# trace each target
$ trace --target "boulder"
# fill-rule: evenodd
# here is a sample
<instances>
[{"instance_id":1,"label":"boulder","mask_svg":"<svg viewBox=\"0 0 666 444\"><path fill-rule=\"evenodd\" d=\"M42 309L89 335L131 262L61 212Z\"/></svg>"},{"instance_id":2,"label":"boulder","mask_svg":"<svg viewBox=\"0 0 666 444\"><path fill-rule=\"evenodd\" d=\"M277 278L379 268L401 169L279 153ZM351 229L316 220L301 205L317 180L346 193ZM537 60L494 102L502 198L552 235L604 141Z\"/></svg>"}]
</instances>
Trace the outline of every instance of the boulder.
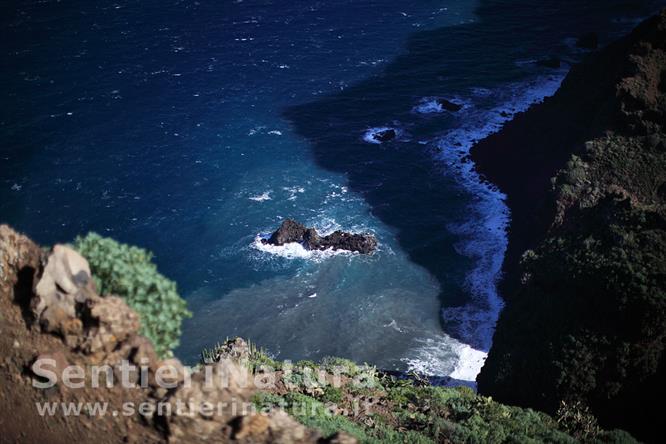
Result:
<instances>
[{"instance_id":1,"label":"boulder","mask_svg":"<svg viewBox=\"0 0 666 444\"><path fill-rule=\"evenodd\" d=\"M377 246L376 238L372 235L368 234L354 234L341 231L337 231L327 236L320 236L315 228L308 228L298 222L291 220L286 220L282 224L271 236L268 240L262 240L263 243L278 246L294 242L301 243L307 250L324 250L328 249L339 250L343 250L365 254L369 254L375 250Z\"/></svg>"},{"instance_id":2,"label":"boulder","mask_svg":"<svg viewBox=\"0 0 666 444\"><path fill-rule=\"evenodd\" d=\"M94 293L95 289L87 261L78 253L69 247L57 244L53 249L39 281L35 289L36 296L31 303L31 308L34 316L39 322L44 331L59 334L66 338L71 335L78 335L82 333L83 324L77 315L77 304L84 304Z\"/></svg>"},{"instance_id":3,"label":"boulder","mask_svg":"<svg viewBox=\"0 0 666 444\"><path fill-rule=\"evenodd\" d=\"M392 140L396 138L397 134L395 130L393 129L386 129L377 132L372 135L373 139L374 139L379 142L387 142Z\"/></svg>"},{"instance_id":4,"label":"boulder","mask_svg":"<svg viewBox=\"0 0 666 444\"><path fill-rule=\"evenodd\" d=\"M452 112L456 112L463 108L463 105L458 103L447 100L447 99L440 98L438 99L437 100L438 104L445 110Z\"/></svg>"},{"instance_id":5,"label":"boulder","mask_svg":"<svg viewBox=\"0 0 666 444\"><path fill-rule=\"evenodd\" d=\"M97 297L90 298L87 303L87 309L82 311L86 314L86 319L89 319L86 337L84 342L81 346L82 351L91 354L96 354L100 356L106 356L126 342L138 335L140 324L139 317L125 302L122 298L115 296L108 296L103 298Z\"/></svg>"}]
</instances>

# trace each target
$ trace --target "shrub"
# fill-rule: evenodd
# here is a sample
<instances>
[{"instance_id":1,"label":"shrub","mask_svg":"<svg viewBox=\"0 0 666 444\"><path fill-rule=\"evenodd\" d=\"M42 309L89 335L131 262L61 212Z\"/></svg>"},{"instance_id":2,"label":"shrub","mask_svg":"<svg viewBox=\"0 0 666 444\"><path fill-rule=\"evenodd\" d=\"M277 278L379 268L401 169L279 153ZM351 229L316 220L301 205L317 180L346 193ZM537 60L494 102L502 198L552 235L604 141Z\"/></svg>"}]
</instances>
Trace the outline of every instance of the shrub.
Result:
<instances>
[{"instance_id":1,"label":"shrub","mask_svg":"<svg viewBox=\"0 0 666 444\"><path fill-rule=\"evenodd\" d=\"M558 423L565 431L578 439L588 441L596 438L601 432L596 419L591 413L588 407L580 402L567 403L561 400L560 406L556 414Z\"/></svg>"},{"instance_id":2,"label":"shrub","mask_svg":"<svg viewBox=\"0 0 666 444\"><path fill-rule=\"evenodd\" d=\"M265 410L270 407L282 407L291 415L300 422L308 427L316 428L327 438L340 431L345 432L353 436L362 442L377 442L370 438L363 427L351 421L346 417L334 414L322 403L309 396L298 393L289 393L283 396L272 395L259 392L253 399L255 406L262 410Z\"/></svg>"},{"instance_id":3,"label":"shrub","mask_svg":"<svg viewBox=\"0 0 666 444\"><path fill-rule=\"evenodd\" d=\"M258 346L250 340L246 340L247 350L247 359L242 361L251 371L255 372L260 370L275 371L282 369L282 362L276 361L272 359L266 350ZM239 358L238 352L235 348L241 338L236 338L230 339L227 337L224 342L218 343L210 349L204 348L201 353L200 364L204 365L211 364L218 362L223 358Z\"/></svg>"},{"instance_id":4,"label":"shrub","mask_svg":"<svg viewBox=\"0 0 666 444\"><path fill-rule=\"evenodd\" d=\"M328 356L323 358L321 363L325 370L331 373L340 373L350 377L358 376L359 372L359 368L357 364L350 360L342 358L336 357Z\"/></svg>"},{"instance_id":5,"label":"shrub","mask_svg":"<svg viewBox=\"0 0 666 444\"><path fill-rule=\"evenodd\" d=\"M324 392L320 399L324 402L329 402L337 404L343 401L344 396L342 390L339 388L331 386L327 386L324 388Z\"/></svg>"},{"instance_id":6,"label":"shrub","mask_svg":"<svg viewBox=\"0 0 666 444\"><path fill-rule=\"evenodd\" d=\"M299 361L290 376L290 384L281 385L277 392L257 392L253 398L254 405L263 412L278 408L283 409L302 424L319 430L324 438L330 438L339 430L351 435L363 444L401 444L405 443L424 444L437 442L470 444L540 442L572 444L581 440L585 442L632 442L630 436L620 431L605 432L600 430L583 415L568 414L558 420L537 411L504 405L477 393L468 387L443 387L426 384L422 376L412 374L401 380L386 374L377 374L373 366L355 364L345 359L326 357L318 367L339 372L341 368L357 376L367 373L381 383L376 388L358 387L355 380L347 375L341 386L326 386L309 390L303 385L304 375L317 365L310 361Z\"/></svg>"},{"instance_id":7,"label":"shrub","mask_svg":"<svg viewBox=\"0 0 666 444\"><path fill-rule=\"evenodd\" d=\"M177 294L176 284L159 273L152 259L152 253L140 248L119 243L112 239L102 237L94 232L84 237L77 237L74 246L88 261L100 295L114 294L125 298L128 304L141 316L141 334L151 339L158 354L164 357L172 355L172 349L178 345L181 332L181 324L183 319L192 315L186 308L186 302Z\"/></svg>"}]
</instances>

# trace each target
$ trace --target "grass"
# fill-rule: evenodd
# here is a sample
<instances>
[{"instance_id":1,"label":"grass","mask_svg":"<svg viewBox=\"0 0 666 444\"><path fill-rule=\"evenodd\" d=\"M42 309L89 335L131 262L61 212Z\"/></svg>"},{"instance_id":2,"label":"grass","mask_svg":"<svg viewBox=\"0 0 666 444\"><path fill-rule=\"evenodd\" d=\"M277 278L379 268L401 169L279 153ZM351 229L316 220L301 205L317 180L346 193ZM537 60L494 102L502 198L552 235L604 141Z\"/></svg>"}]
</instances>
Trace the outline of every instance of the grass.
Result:
<instances>
[{"instance_id":1,"label":"grass","mask_svg":"<svg viewBox=\"0 0 666 444\"><path fill-rule=\"evenodd\" d=\"M459 443L528 443L547 442L556 443L593 442L631 442L631 437L623 432L604 432L589 425L596 423L584 412L568 409L559 420L541 412L501 404L488 397L480 396L468 387L448 387L430 386L424 377L401 379L380 372L372 366L357 364L345 359L328 357L317 363L310 361L300 361L293 365L274 361L266 352L251 345L247 365L256 372L266 362L273 368L281 369L280 374L285 383L279 389L256 392L253 401L256 407L263 411L278 408L283 409L301 423L317 430L326 438L342 431L364 443L420 443L448 442ZM217 353L230 351L228 341L213 348ZM342 375L339 385L331 385L332 374ZM326 378L312 377L322 373ZM209 350L205 356L216 355ZM594 433L583 434L580 430Z\"/></svg>"}]
</instances>

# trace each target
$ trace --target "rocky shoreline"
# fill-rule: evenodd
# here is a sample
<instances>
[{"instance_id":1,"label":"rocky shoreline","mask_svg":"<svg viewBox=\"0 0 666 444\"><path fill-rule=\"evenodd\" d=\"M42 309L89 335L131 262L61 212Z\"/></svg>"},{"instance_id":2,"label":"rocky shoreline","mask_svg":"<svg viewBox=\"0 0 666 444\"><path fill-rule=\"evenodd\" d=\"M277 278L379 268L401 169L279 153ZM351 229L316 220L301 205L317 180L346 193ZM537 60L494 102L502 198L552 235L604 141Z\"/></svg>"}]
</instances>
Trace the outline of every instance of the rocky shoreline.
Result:
<instances>
[{"instance_id":1,"label":"rocky shoreline","mask_svg":"<svg viewBox=\"0 0 666 444\"><path fill-rule=\"evenodd\" d=\"M236 337L202 351L200 365L186 368L178 359L159 355L152 341L139 333L141 316L127 305L127 297L98 293L98 277L86 258L66 244L44 249L4 224L0 227L0 352L0 434L3 442L93 443L276 443L349 444L375 442L394 444L406 442L505 442L509 436L518 441L573 442L579 434L575 421L563 422L544 413L503 405L463 387L431 386L428 379L418 375L397 376L341 358L328 357L317 363L310 361L277 361L255 345ZM597 430L594 435L604 442L634 442L626 432ZM85 414L61 414L56 406L86 406ZM54 405L54 415L40 415L39 405ZM96 369L104 369L102 381L95 384ZM132 265L116 261L130 276Z\"/></svg>"},{"instance_id":2,"label":"rocky shoreline","mask_svg":"<svg viewBox=\"0 0 666 444\"><path fill-rule=\"evenodd\" d=\"M630 35L591 55L572 68L556 95L518 115L499 132L478 143L471 152L478 171L506 194L512 217L501 291L507 304L499 320L489 357L478 378L479 391L503 401L555 413L561 401L582 402L606 425L625 428L644 440L656 440L659 421L652 406L666 393L664 347L666 324L666 303L663 276L666 271L666 212L665 208L666 170L666 10L638 26ZM580 45L593 46L594 39L591 35Z\"/></svg>"}]
</instances>

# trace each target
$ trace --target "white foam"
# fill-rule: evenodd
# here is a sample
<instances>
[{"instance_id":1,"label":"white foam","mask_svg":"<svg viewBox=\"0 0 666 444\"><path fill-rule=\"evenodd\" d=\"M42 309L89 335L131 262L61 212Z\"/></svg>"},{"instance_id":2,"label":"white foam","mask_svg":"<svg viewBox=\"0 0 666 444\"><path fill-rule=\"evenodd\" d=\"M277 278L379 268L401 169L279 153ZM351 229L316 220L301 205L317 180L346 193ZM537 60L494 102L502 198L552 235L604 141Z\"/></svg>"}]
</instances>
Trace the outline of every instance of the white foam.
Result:
<instances>
[{"instance_id":1,"label":"white foam","mask_svg":"<svg viewBox=\"0 0 666 444\"><path fill-rule=\"evenodd\" d=\"M312 225L318 232L322 236L326 236L338 230L342 230L342 226L333 218L320 215L316 221ZM357 227L351 227L352 230L357 230Z\"/></svg>"},{"instance_id":2,"label":"white foam","mask_svg":"<svg viewBox=\"0 0 666 444\"><path fill-rule=\"evenodd\" d=\"M281 246L278 246L261 242L268 237L265 235L257 235L252 245L256 249L263 252L289 259L294 259L298 258L303 259L309 259L312 255L312 251L307 250L299 243L288 243Z\"/></svg>"},{"instance_id":3,"label":"white foam","mask_svg":"<svg viewBox=\"0 0 666 444\"><path fill-rule=\"evenodd\" d=\"M452 347L453 339L442 333L436 337L419 338L414 340L418 343L411 351L413 353L409 356L401 359L407 366L410 371L431 376L438 376L449 375L453 370L453 362L456 357L455 353Z\"/></svg>"},{"instance_id":4,"label":"white foam","mask_svg":"<svg viewBox=\"0 0 666 444\"><path fill-rule=\"evenodd\" d=\"M492 95L492 90L485 88L480 87L476 87L471 89L472 94L477 97L487 97L491 95Z\"/></svg>"},{"instance_id":5,"label":"white foam","mask_svg":"<svg viewBox=\"0 0 666 444\"><path fill-rule=\"evenodd\" d=\"M401 130L394 127L383 126L379 127L375 127L367 129L364 133L362 138L365 142L373 144L382 144L382 142L374 137L379 133L389 130L394 130L396 134L395 139L397 139L401 134Z\"/></svg>"},{"instance_id":6,"label":"white foam","mask_svg":"<svg viewBox=\"0 0 666 444\"><path fill-rule=\"evenodd\" d=\"M538 78L528 83L512 84L497 90L496 94L505 94L507 98L499 97L501 105L490 109L479 109L472 107L464 115L460 126L444 134L437 143L439 148L438 159L447 165L446 173L455 177L458 184L475 198L469 207L468 217L459 223L451 224L448 228L461 239L456 246L458 253L474 259L475 265L466 277L465 283L472 299L464 306L444 309L442 315L447 324L447 329L456 339L443 335L439 338L431 338L419 345L415 358L405 360L410 369L430 375L442 376L447 375L459 381L468 381L472 386L481 369L491 345L496 322L503 305L497 286L508 241L506 233L510 218L509 211L504 201L506 196L491 184L484 183L474 168L473 163L467 160L472 146L478 141L498 131L515 113L527 110L532 105L555 93L565 75L564 70L556 75ZM483 97L490 95L488 90L477 88L472 91L472 96ZM455 355L455 365L451 366L451 350Z\"/></svg>"},{"instance_id":7,"label":"white foam","mask_svg":"<svg viewBox=\"0 0 666 444\"><path fill-rule=\"evenodd\" d=\"M263 131L266 127L264 126L256 126L248 131L248 136L252 136Z\"/></svg>"},{"instance_id":8,"label":"white foam","mask_svg":"<svg viewBox=\"0 0 666 444\"><path fill-rule=\"evenodd\" d=\"M422 114L440 113L444 111L443 107L439 101L435 99L429 99L425 98L412 111Z\"/></svg>"},{"instance_id":9,"label":"white foam","mask_svg":"<svg viewBox=\"0 0 666 444\"><path fill-rule=\"evenodd\" d=\"M460 383L475 388L476 384L475 380L487 357L487 353L460 342L444 333L435 336L416 339L417 345L412 350L410 356L402 359L411 371L430 376L455 379L451 383L459 385ZM393 323L384 326L394 326Z\"/></svg>"},{"instance_id":10,"label":"white foam","mask_svg":"<svg viewBox=\"0 0 666 444\"><path fill-rule=\"evenodd\" d=\"M305 188L298 186L294 186L290 187L282 187L283 190L288 192L289 194L289 198L288 196L287 200L296 200L298 194L301 194L305 192Z\"/></svg>"},{"instance_id":11,"label":"white foam","mask_svg":"<svg viewBox=\"0 0 666 444\"><path fill-rule=\"evenodd\" d=\"M273 245L262 242L263 239L266 239L270 236L267 234L260 234L255 237L251 247L262 252L287 259L303 259L316 261L320 261L334 256L343 255L351 255L358 254L345 250L333 250L332 248L325 250L308 250L301 244L296 242L292 243L287 243L280 246Z\"/></svg>"},{"instance_id":12,"label":"white foam","mask_svg":"<svg viewBox=\"0 0 666 444\"><path fill-rule=\"evenodd\" d=\"M414 107L412 111L419 114L437 114L446 111L442 105L440 101L442 99L435 97L426 97L420 100L418 105ZM470 103L467 101L465 101L458 97L454 97L450 102L462 106L461 111L469 107Z\"/></svg>"},{"instance_id":13,"label":"white foam","mask_svg":"<svg viewBox=\"0 0 666 444\"><path fill-rule=\"evenodd\" d=\"M273 130L266 131L267 127L262 125L258 125L260 126L256 126L248 131L248 136L253 136L259 134L265 134L272 135L281 136L283 135L282 131L277 130L273 129Z\"/></svg>"},{"instance_id":14,"label":"white foam","mask_svg":"<svg viewBox=\"0 0 666 444\"><path fill-rule=\"evenodd\" d=\"M391 328L401 333L405 332L398 326L396 319L392 319L390 323L386 324L384 324L384 327Z\"/></svg>"},{"instance_id":15,"label":"white foam","mask_svg":"<svg viewBox=\"0 0 666 444\"><path fill-rule=\"evenodd\" d=\"M247 199L252 200L258 202L263 202L271 199L270 194L271 194L270 190L259 195L251 196Z\"/></svg>"},{"instance_id":16,"label":"white foam","mask_svg":"<svg viewBox=\"0 0 666 444\"><path fill-rule=\"evenodd\" d=\"M503 306L502 300L497 291L497 283L500 277L501 267L508 242L506 232L510 220L509 211L504 201L506 197L495 186L483 182L475 170L473 163L465 160L474 143L500 130L504 123L511 118L511 114L501 114L501 110L509 109L515 112L525 111L532 105L555 93L564 78L563 74L537 79L531 82L511 85L501 90L510 94L501 106L466 117L463 126L446 134L439 142L442 160L452 166L450 172L458 179L458 183L476 198L470 206L470 212L473 216L464 222L449 226L450 230L462 238L456 246L459 253L475 260L475 266L465 278L472 300L463 307L445 309L443 315L444 319L455 326L455 336L470 346L461 348L459 354L459 363L454 373L471 376L473 371L480 371L481 355L490 349L496 321Z\"/></svg>"},{"instance_id":17,"label":"white foam","mask_svg":"<svg viewBox=\"0 0 666 444\"><path fill-rule=\"evenodd\" d=\"M484 364L487 357L487 353L473 348L464 344L459 344L457 347L458 360L454 369L449 376L454 379L460 381L467 381L475 384L476 378Z\"/></svg>"}]
</instances>

